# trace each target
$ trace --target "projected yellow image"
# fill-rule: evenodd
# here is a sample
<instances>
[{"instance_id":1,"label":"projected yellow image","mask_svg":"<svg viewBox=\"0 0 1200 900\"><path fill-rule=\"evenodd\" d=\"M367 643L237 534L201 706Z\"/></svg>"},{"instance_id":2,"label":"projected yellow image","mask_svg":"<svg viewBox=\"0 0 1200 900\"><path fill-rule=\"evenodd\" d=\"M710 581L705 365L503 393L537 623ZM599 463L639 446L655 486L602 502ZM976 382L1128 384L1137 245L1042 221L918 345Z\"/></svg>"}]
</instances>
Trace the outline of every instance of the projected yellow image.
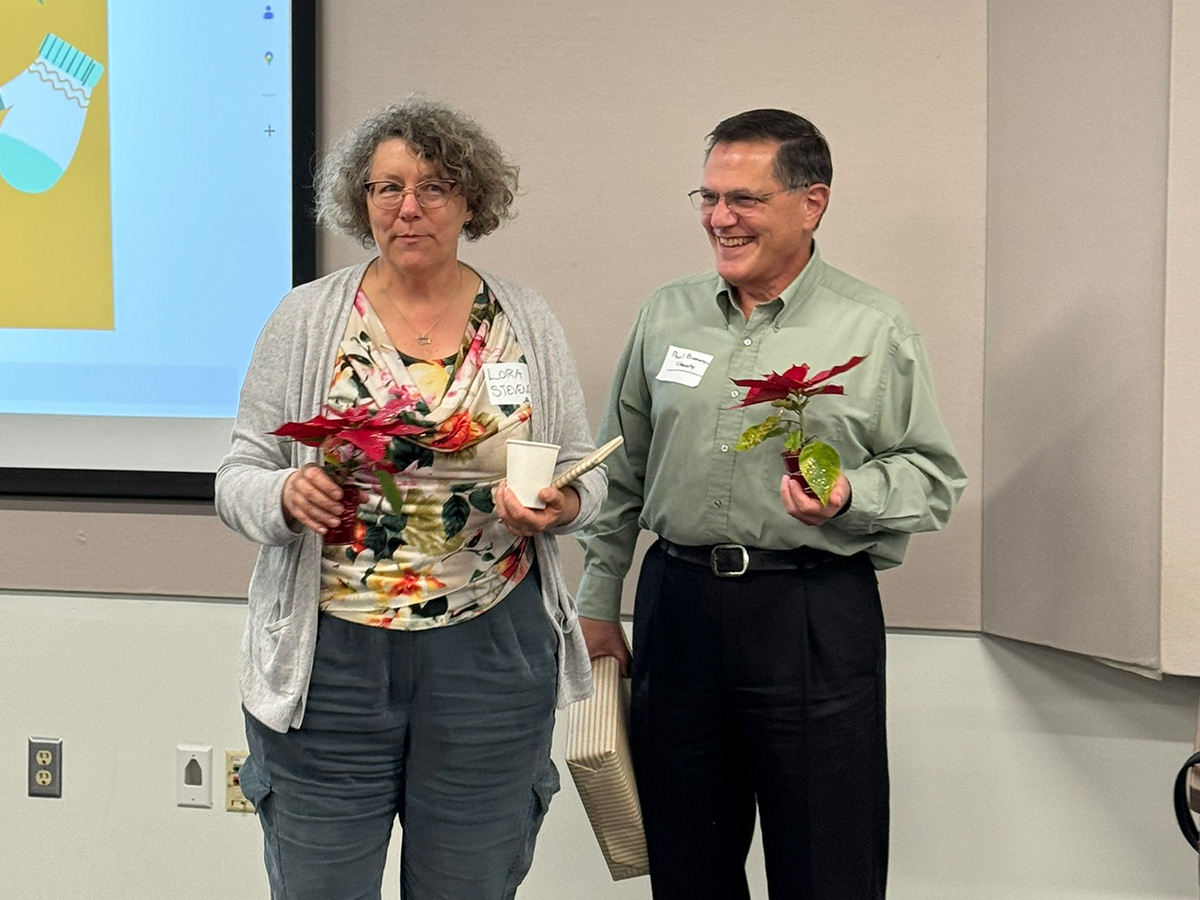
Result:
<instances>
[{"instance_id":1,"label":"projected yellow image","mask_svg":"<svg viewBox=\"0 0 1200 900\"><path fill-rule=\"evenodd\" d=\"M113 329L108 93L106 88L107 8L105 0L6 0L0 10L0 248L0 328Z\"/></svg>"}]
</instances>

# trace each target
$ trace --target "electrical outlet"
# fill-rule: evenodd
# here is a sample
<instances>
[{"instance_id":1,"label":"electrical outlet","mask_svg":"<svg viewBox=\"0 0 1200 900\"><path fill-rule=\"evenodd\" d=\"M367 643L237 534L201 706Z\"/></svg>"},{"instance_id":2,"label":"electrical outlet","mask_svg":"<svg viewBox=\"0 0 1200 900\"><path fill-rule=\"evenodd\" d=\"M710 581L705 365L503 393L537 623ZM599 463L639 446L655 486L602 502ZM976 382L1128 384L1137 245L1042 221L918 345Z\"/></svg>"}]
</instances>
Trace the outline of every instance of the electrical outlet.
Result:
<instances>
[{"instance_id":1,"label":"electrical outlet","mask_svg":"<svg viewBox=\"0 0 1200 900\"><path fill-rule=\"evenodd\" d=\"M188 807L212 808L212 748L208 746L189 744L179 744L176 751L176 772L177 806Z\"/></svg>"},{"instance_id":2,"label":"electrical outlet","mask_svg":"<svg viewBox=\"0 0 1200 900\"><path fill-rule=\"evenodd\" d=\"M62 740L55 738L38 738L30 737L28 741L28 795L32 797L45 797L60 798L62 794Z\"/></svg>"},{"instance_id":3,"label":"electrical outlet","mask_svg":"<svg viewBox=\"0 0 1200 900\"><path fill-rule=\"evenodd\" d=\"M249 755L247 750L226 750L226 810L232 812L255 812L254 806L244 795L241 789L240 776L241 769Z\"/></svg>"}]
</instances>

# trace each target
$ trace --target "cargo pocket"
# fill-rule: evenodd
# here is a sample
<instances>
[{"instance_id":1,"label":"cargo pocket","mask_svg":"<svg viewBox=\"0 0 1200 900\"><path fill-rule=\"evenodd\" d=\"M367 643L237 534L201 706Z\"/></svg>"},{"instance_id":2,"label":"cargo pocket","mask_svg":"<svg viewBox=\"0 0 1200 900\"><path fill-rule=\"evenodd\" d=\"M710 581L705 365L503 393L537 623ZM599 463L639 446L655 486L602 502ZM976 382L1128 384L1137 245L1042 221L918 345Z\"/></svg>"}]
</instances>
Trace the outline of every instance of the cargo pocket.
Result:
<instances>
[{"instance_id":1,"label":"cargo pocket","mask_svg":"<svg viewBox=\"0 0 1200 900\"><path fill-rule=\"evenodd\" d=\"M544 768L532 786L529 811L525 824L523 837L517 849L517 854L510 869L505 889L504 900L511 900L531 867L537 836L553 796L560 788L559 774L553 760L547 757Z\"/></svg>"},{"instance_id":2,"label":"cargo pocket","mask_svg":"<svg viewBox=\"0 0 1200 900\"><path fill-rule=\"evenodd\" d=\"M238 773L239 782L243 795L253 804L263 832L264 840L264 862L273 899L287 897L280 856L278 835L272 800L272 791L268 769L262 763L263 749L255 728L264 728L247 711L243 710L247 725L247 737L250 748L250 753Z\"/></svg>"},{"instance_id":3,"label":"cargo pocket","mask_svg":"<svg viewBox=\"0 0 1200 900\"><path fill-rule=\"evenodd\" d=\"M270 792L270 786L259 767L255 755L249 755L238 772L239 784L243 794L253 805L256 811L260 809L263 801Z\"/></svg>"}]
</instances>

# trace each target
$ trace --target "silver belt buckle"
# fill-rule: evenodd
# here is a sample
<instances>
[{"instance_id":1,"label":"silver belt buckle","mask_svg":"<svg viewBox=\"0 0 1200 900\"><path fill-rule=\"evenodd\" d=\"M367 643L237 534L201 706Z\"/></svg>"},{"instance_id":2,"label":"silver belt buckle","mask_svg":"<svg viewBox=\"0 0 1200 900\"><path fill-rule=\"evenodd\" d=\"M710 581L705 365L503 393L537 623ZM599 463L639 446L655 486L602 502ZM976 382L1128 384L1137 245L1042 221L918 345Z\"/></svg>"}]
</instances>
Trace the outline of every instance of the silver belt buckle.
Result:
<instances>
[{"instance_id":1,"label":"silver belt buckle","mask_svg":"<svg viewBox=\"0 0 1200 900\"><path fill-rule=\"evenodd\" d=\"M715 545L710 553L710 568L715 576L726 578L740 577L748 571L749 557L748 551L743 545L730 543ZM718 555L723 551L736 551L740 553L740 568L735 570L721 567L718 563Z\"/></svg>"}]
</instances>

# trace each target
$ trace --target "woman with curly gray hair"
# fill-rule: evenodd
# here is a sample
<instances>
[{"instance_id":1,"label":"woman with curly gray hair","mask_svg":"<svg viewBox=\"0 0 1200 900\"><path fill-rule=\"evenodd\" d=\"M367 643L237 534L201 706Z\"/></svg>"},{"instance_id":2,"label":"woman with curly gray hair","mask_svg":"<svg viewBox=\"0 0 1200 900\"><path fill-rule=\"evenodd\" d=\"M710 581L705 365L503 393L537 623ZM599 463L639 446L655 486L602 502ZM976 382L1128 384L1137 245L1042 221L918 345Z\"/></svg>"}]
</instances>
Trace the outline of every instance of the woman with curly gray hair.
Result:
<instances>
[{"instance_id":1,"label":"woman with curly gray hair","mask_svg":"<svg viewBox=\"0 0 1200 900\"><path fill-rule=\"evenodd\" d=\"M544 488L531 509L519 502L504 480L508 440L559 444L556 472L572 467L593 449L575 367L561 330L542 297L458 260L459 240L485 236L509 218L518 172L474 121L445 105L410 97L367 118L336 145L318 172L318 219L378 250L374 258L294 289L280 304L260 335L244 385L230 451L217 474L217 510L225 523L262 546L250 585L240 682L251 754L239 775L264 829L266 864L274 900L378 898L391 829L397 816L403 829L400 886L406 900L511 898L529 869L535 836L558 780L549 752L555 709L589 693L590 667L554 539L593 520L607 489L603 469L594 469L564 488Z\"/></svg>"}]
</instances>

